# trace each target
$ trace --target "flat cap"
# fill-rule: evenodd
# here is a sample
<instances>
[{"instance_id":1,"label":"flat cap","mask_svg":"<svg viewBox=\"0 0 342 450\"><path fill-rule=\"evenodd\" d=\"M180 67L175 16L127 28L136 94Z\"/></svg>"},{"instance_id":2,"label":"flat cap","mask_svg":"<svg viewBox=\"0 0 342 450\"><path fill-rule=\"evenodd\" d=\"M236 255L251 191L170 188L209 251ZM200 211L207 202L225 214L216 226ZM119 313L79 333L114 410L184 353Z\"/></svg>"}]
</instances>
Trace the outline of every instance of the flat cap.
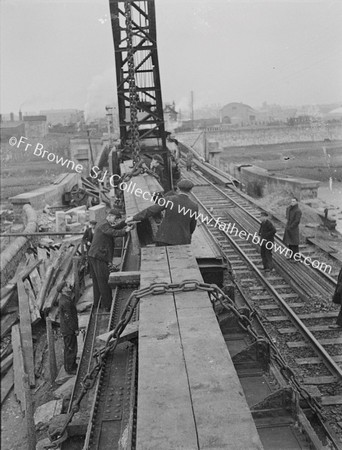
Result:
<instances>
[{"instance_id":1,"label":"flat cap","mask_svg":"<svg viewBox=\"0 0 342 450\"><path fill-rule=\"evenodd\" d=\"M97 224L97 221L95 220L90 220L90 222L88 223L95 225Z\"/></svg>"},{"instance_id":2,"label":"flat cap","mask_svg":"<svg viewBox=\"0 0 342 450\"><path fill-rule=\"evenodd\" d=\"M194 186L193 182L187 179L183 179L177 185L180 190L185 191L187 192L191 190Z\"/></svg>"},{"instance_id":3,"label":"flat cap","mask_svg":"<svg viewBox=\"0 0 342 450\"><path fill-rule=\"evenodd\" d=\"M123 217L122 216L121 212L117 209L114 208L108 211L110 212L106 213L109 215L113 215L119 218Z\"/></svg>"},{"instance_id":4,"label":"flat cap","mask_svg":"<svg viewBox=\"0 0 342 450\"><path fill-rule=\"evenodd\" d=\"M163 158L161 156L157 154L153 155L152 159L153 159L157 161L162 164L164 164Z\"/></svg>"}]
</instances>

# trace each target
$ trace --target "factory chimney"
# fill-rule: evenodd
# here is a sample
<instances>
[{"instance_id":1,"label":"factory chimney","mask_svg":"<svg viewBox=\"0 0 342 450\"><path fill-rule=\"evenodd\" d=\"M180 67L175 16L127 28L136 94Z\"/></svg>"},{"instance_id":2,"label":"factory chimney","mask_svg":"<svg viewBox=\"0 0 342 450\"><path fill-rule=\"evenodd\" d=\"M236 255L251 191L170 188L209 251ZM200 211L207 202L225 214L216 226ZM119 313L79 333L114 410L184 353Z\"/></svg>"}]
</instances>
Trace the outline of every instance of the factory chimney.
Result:
<instances>
[{"instance_id":1,"label":"factory chimney","mask_svg":"<svg viewBox=\"0 0 342 450\"><path fill-rule=\"evenodd\" d=\"M11 111L10 116L10 121L14 121L14 115Z\"/></svg>"},{"instance_id":2,"label":"factory chimney","mask_svg":"<svg viewBox=\"0 0 342 450\"><path fill-rule=\"evenodd\" d=\"M22 113L20 109L19 112L19 121L22 121Z\"/></svg>"}]
</instances>

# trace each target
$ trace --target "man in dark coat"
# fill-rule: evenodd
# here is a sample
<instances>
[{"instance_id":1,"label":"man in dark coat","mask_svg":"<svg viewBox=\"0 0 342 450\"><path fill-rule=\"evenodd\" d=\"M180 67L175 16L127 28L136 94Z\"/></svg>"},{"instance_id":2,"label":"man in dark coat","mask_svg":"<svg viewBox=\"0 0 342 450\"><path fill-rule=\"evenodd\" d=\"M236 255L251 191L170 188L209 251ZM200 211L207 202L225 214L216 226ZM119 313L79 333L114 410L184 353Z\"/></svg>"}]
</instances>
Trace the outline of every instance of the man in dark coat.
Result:
<instances>
[{"instance_id":1,"label":"man in dark coat","mask_svg":"<svg viewBox=\"0 0 342 450\"><path fill-rule=\"evenodd\" d=\"M302 213L298 206L298 201L296 197L292 197L290 206L286 210L286 215L287 221L283 240L284 244L288 246L291 251L292 251L291 260L296 262L294 259L294 255L299 252L299 224L301 219Z\"/></svg>"},{"instance_id":2,"label":"man in dark coat","mask_svg":"<svg viewBox=\"0 0 342 450\"><path fill-rule=\"evenodd\" d=\"M337 283L333 297L333 302L341 305L339 314L338 315L336 322L336 324L328 326L330 327L328 328L335 329L341 329L342 331L342 267L339 273Z\"/></svg>"},{"instance_id":3,"label":"man in dark coat","mask_svg":"<svg viewBox=\"0 0 342 450\"><path fill-rule=\"evenodd\" d=\"M88 253L90 269L90 272L93 282L94 305L97 306L101 295L102 301L102 306L106 311L110 311L112 300L112 293L108 284L109 274L109 270L108 265L112 263L115 243L114 239L118 237L123 236L132 228L128 227L125 228L125 221L118 222L121 217L121 212L113 208L107 215L106 219L98 223L96 227L92 243Z\"/></svg>"},{"instance_id":4,"label":"man in dark coat","mask_svg":"<svg viewBox=\"0 0 342 450\"><path fill-rule=\"evenodd\" d=\"M193 159L193 155L189 150L186 157L186 169L187 171L191 171Z\"/></svg>"},{"instance_id":5,"label":"man in dark coat","mask_svg":"<svg viewBox=\"0 0 342 450\"><path fill-rule=\"evenodd\" d=\"M91 220L89 223L90 225L91 226L87 227L82 238L82 241L85 246L86 246L86 250L88 251L91 245L93 239L95 228L95 227L97 223L95 220Z\"/></svg>"},{"instance_id":6,"label":"man in dark coat","mask_svg":"<svg viewBox=\"0 0 342 450\"><path fill-rule=\"evenodd\" d=\"M263 266L265 271L269 271L273 269L272 252L273 247L272 243L274 243L274 237L276 233L276 229L270 220L268 214L265 212L261 212L261 225L259 230L259 234L261 239L261 255Z\"/></svg>"},{"instance_id":7,"label":"man in dark coat","mask_svg":"<svg viewBox=\"0 0 342 450\"><path fill-rule=\"evenodd\" d=\"M192 234L196 227L196 221L198 210L198 205L189 198L190 192L194 185L190 180L181 180L178 184L179 194L169 196L165 197L163 205L156 204L144 210L132 217L127 217L126 222L128 223L132 221L139 221L156 215L165 210L165 215L160 225L155 238L157 245L161 246L190 244Z\"/></svg>"},{"instance_id":8,"label":"man in dark coat","mask_svg":"<svg viewBox=\"0 0 342 450\"><path fill-rule=\"evenodd\" d=\"M69 374L75 374L77 369L76 359L77 355L77 335L79 334L78 325L78 317L76 307L73 300L72 291L71 287L64 281L58 285L57 290L60 293L59 300L60 329L64 342L64 365L65 371Z\"/></svg>"}]
</instances>

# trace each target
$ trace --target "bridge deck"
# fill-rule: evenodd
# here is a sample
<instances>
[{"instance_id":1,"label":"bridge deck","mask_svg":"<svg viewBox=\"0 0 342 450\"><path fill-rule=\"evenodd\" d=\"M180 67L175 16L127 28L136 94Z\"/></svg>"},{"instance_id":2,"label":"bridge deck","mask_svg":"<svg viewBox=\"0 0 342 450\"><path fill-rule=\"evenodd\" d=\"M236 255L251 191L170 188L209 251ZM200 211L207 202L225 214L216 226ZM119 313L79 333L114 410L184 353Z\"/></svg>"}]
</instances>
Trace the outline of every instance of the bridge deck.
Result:
<instances>
[{"instance_id":1,"label":"bridge deck","mask_svg":"<svg viewBox=\"0 0 342 450\"><path fill-rule=\"evenodd\" d=\"M206 292L193 291L170 294L144 296L140 303L139 326L139 368L137 434L137 450L214 449L250 450L263 449L238 378ZM148 286L153 282L179 283L184 277L203 281L190 246L142 248L141 257L141 288Z\"/></svg>"}]
</instances>

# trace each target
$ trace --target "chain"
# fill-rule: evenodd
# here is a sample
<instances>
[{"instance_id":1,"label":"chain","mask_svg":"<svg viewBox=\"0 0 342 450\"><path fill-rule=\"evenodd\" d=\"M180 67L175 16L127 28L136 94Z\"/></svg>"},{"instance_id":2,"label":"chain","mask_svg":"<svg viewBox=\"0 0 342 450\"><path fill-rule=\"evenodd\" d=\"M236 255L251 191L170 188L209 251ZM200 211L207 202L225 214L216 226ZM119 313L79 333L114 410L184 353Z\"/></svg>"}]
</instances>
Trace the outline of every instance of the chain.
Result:
<instances>
[{"instance_id":1,"label":"chain","mask_svg":"<svg viewBox=\"0 0 342 450\"><path fill-rule=\"evenodd\" d=\"M139 175L143 173L146 173L152 176L158 180L156 181L160 181L160 177L157 174L147 167L143 167L144 161L141 159L135 163L133 167L132 171L125 173L121 180L121 182L126 182L130 180L133 176L135 176Z\"/></svg>"},{"instance_id":2,"label":"chain","mask_svg":"<svg viewBox=\"0 0 342 450\"><path fill-rule=\"evenodd\" d=\"M127 54L128 74L129 89L130 107L130 127L129 125L131 139L130 146L132 152L133 162L137 163L140 159L140 149L139 134L137 114L138 113L137 102L139 99L136 88L135 77L134 51L133 46L133 32L132 27L131 6L130 2L126 1L125 4L125 16L127 35L127 44L128 50Z\"/></svg>"},{"instance_id":3,"label":"chain","mask_svg":"<svg viewBox=\"0 0 342 450\"><path fill-rule=\"evenodd\" d=\"M311 396L307 390L301 386L293 371L288 365L275 345L272 341L268 339L268 343L273 351L273 356L279 367L282 375L294 389L298 391L300 394L307 402L311 408L322 421L321 409L322 407L315 398ZM221 306L230 311L238 318L238 322L242 329L249 333L256 341L265 341L264 337L258 335L252 327L251 319L245 315L240 313L238 309L236 308L234 303L228 296L224 294L220 288L216 287L214 295L215 299L219 302ZM250 317L257 316L257 311L253 310Z\"/></svg>"},{"instance_id":4,"label":"chain","mask_svg":"<svg viewBox=\"0 0 342 450\"><path fill-rule=\"evenodd\" d=\"M265 339L253 330L251 319L237 309L233 300L222 291L216 284L212 284L201 282L195 279L184 280L180 283L167 283L165 282L153 283L148 287L133 291L127 301L117 324L113 331L110 333L104 346L94 352L93 356L96 360L96 364L90 372L86 374L81 383L81 392L77 398L73 403L70 411L62 428L54 433L54 436L50 436L50 440L52 440L55 447L67 438L67 426L71 421L75 413L79 411L81 400L88 391L93 388L98 375L104 365L108 353L114 352L120 341L120 337L122 333L131 319L134 311L141 298L150 295L160 295L170 293L186 292L199 290L208 292L214 311L218 302L225 309L233 313L237 317L238 322L242 329L249 333L255 341L264 341ZM288 366L276 347L273 342L268 342L274 353L274 358L280 367L280 372L293 388L299 392L318 416L322 419L320 412L321 406L298 382L292 369ZM258 314L254 309L250 317Z\"/></svg>"}]
</instances>

